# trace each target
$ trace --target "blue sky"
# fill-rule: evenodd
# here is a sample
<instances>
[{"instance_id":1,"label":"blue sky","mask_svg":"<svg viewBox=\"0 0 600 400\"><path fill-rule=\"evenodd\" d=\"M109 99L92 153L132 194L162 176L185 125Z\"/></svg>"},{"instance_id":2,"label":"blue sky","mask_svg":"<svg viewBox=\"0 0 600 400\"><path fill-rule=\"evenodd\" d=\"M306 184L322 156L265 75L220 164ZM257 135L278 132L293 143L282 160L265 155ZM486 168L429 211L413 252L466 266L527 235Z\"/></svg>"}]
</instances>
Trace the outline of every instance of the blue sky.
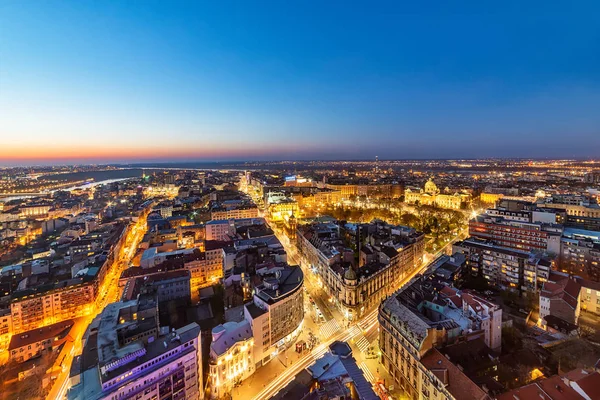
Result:
<instances>
[{"instance_id":1,"label":"blue sky","mask_svg":"<svg viewBox=\"0 0 600 400\"><path fill-rule=\"evenodd\" d=\"M460 8L449 7L445 1L417 5L413 2L208 2L96 1L66 2L0 1L0 159L70 161L94 160L113 161L187 159L210 160L260 159L429 158L488 157L594 157L600 152L600 2L566 2L557 6L542 2L504 3L499 8L477 2L462 2Z\"/></svg>"}]
</instances>

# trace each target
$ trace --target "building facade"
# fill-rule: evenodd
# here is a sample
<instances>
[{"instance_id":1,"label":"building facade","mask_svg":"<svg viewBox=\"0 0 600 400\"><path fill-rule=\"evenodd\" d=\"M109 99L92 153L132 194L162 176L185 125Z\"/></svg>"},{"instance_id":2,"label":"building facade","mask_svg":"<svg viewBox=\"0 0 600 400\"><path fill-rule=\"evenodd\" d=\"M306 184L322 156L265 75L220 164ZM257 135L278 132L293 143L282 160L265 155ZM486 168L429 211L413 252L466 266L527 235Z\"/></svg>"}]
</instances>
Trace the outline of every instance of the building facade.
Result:
<instances>
[{"instance_id":1,"label":"building facade","mask_svg":"<svg viewBox=\"0 0 600 400\"><path fill-rule=\"evenodd\" d=\"M501 217L496 217L485 215L479 215L469 221L469 232L470 236L486 240L490 240L499 245L504 247L527 251L549 252L557 255L560 251L562 227L558 225L516 221L507 220Z\"/></svg>"},{"instance_id":2,"label":"building facade","mask_svg":"<svg viewBox=\"0 0 600 400\"><path fill-rule=\"evenodd\" d=\"M461 370L438 351L437 347L457 341L460 336L480 336L484 334L481 320L471 327L464 321L470 321L456 305L457 299L444 298L432 288L428 287L423 277L417 277L403 290L396 292L381 303L378 314L379 328L379 345L381 352L380 362L409 399L490 399L485 392L463 374ZM501 325L501 310L496 310L497 305L487 317L493 325ZM500 326L497 333L495 340L500 340Z\"/></svg>"},{"instance_id":3,"label":"building facade","mask_svg":"<svg viewBox=\"0 0 600 400\"><path fill-rule=\"evenodd\" d=\"M474 238L470 238L453 244L453 252L462 252L467 258L467 267L472 275L484 277L490 285L505 289L510 289L522 292L537 292L547 280L552 269L553 261L539 256L530 252L508 248Z\"/></svg>"},{"instance_id":4,"label":"building facade","mask_svg":"<svg viewBox=\"0 0 600 400\"><path fill-rule=\"evenodd\" d=\"M471 198L471 194L457 192L452 194L448 193L441 193L433 181L431 180L425 183L424 189L416 191L412 189L408 188L405 191L405 202L412 204L431 205L451 209L460 209L470 202Z\"/></svg>"},{"instance_id":5,"label":"building facade","mask_svg":"<svg viewBox=\"0 0 600 400\"><path fill-rule=\"evenodd\" d=\"M339 235L339 227L334 224L317 224L310 226L302 226L298 229L297 246L300 253L310 262L311 266L318 274L326 292L340 309L346 320L356 320L378 305L380 300L394 291L406 276L422 264L424 235L408 227L383 225L363 226L369 244L366 248L375 253L373 261L356 267L351 264L354 259L353 252L345 247ZM361 231L353 234L362 237ZM369 229L373 230L370 234Z\"/></svg>"}]
</instances>

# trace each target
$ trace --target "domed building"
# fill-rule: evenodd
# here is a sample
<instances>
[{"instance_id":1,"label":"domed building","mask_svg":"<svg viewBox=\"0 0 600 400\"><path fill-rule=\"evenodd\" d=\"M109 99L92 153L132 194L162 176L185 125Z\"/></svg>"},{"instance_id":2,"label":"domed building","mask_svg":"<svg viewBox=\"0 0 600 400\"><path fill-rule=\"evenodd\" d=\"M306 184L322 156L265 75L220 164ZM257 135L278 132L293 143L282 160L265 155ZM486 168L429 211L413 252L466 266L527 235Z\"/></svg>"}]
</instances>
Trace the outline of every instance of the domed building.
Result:
<instances>
[{"instance_id":1,"label":"domed building","mask_svg":"<svg viewBox=\"0 0 600 400\"><path fill-rule=\"evenodd\" d=\"M444 189L444 194L441 194L439 189L432 179L431 177L425 184L423 189L415 189L407 188L405 192L405 202L411 204L431 205L443 208L456 209L461 209L462 206L470 202L471 198L470 194L459 192L452 193L452 191L448 188Z\"/></svg>"}]
</instances>

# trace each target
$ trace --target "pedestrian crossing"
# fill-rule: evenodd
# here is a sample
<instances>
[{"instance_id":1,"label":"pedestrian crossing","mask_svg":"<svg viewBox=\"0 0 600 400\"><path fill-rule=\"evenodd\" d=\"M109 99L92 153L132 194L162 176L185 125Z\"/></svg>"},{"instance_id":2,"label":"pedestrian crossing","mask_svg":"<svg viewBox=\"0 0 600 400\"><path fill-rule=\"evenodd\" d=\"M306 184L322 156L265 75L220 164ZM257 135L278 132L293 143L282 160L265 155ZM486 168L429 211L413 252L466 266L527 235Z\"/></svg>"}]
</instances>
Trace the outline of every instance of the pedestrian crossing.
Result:
<instances>
[{"instance_id":1,"label":"pedestrian crossing","mask_svg":"<svg viewBox=\"0 0 600 400\"><path fill-rule=\"evenodd\" d=\"M374 384L376 381L374 376L369 369L365 362L364 361L359 364L359 368L363 371L364 374L366 379L371 383Z\"/></svg>"},{"instance_id":2,"label":"pedestrian crossing","mask_svg":"<svg viewBox=\"0 0 600 400\"><path fill-rule=\"evenodd\" d=\"M365 336L361 333L355 338L355 343L358 348L361 352L365 352L369 347L370 343Z\"/></svg>"},{"instance_id":3,"label":"pedestrian crossing","mask_svg":"<svg viewBox=\"0 0 600 400\"><path fill-rule=\"evenodd\" d=\"M332 319L324 323L320 328L320 332L321 334L325 339L328 338L341 329L340 325L336 319Z\"/></svg>"}]
</instances>

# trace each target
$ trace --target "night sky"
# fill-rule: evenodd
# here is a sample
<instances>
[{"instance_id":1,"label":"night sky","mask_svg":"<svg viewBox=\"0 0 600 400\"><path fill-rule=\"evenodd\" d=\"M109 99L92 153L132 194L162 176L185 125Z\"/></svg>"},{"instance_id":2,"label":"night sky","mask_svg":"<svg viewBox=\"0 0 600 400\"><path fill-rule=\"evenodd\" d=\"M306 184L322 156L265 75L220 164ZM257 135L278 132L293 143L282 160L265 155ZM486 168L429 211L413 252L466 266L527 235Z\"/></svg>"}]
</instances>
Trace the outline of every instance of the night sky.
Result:
<instances>
[{"instance_id":1,"label":"night sky","mask_svg":"<svg viewBox=\"0 0 600 400\"><path fill-rule=\"evenodd\" d=\"M557 2L460 2L460 8L449 7L447 2L363 2L267 2L75 1L0 1L0 164L29 163L202 160L339 159L465 158L488 157L600 157L600 2Z\"/></svg>"}]
</instances>

